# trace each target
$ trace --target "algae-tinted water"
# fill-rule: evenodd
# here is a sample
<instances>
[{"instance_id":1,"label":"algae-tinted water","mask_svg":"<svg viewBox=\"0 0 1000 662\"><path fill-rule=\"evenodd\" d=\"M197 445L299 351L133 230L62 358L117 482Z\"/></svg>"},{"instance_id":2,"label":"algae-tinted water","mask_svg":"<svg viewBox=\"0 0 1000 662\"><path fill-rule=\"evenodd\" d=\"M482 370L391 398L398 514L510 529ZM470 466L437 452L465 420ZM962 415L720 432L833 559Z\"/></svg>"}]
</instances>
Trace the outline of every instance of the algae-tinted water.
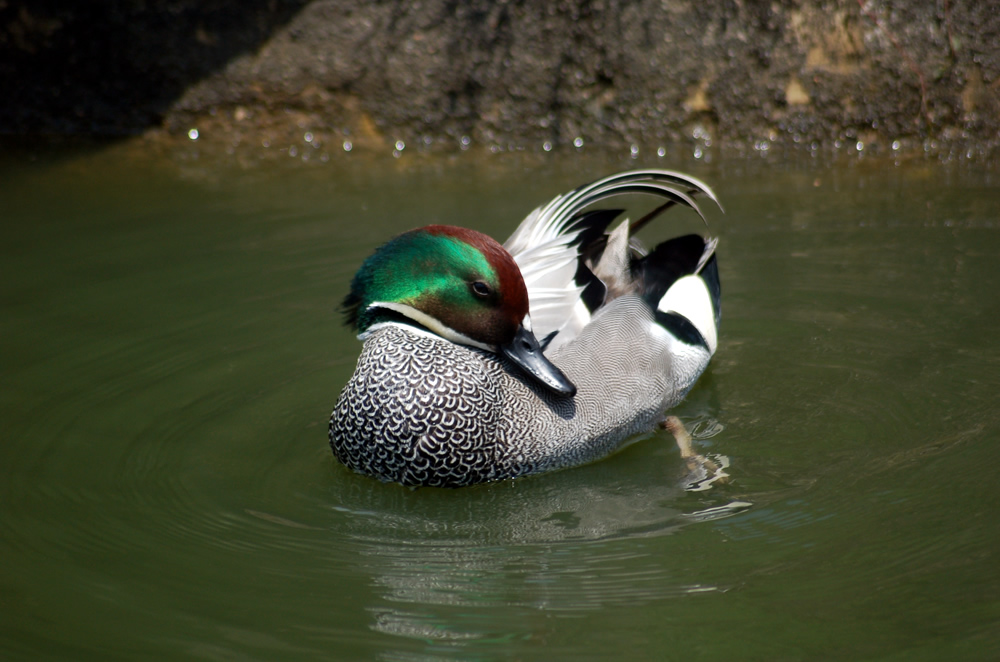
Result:
<instances>
[{"instance_id":1,"label":"algae-tinted water","mask_svg":"<svg viewBox=\"0 0 1000 662\"><path fill-rule=\"evenodd\" d=\"M1000 441L1000 180L996 171L971 165L769 159L638 161L574 154L434 157L235 166L205 159L147 159L113 150L4 164L0 183L0 559L0 653L4 659L706 659L994 659L1000 655L1000 485L995 477ZM713 184L728 213L708 212L719 247L724 299L721 344L711 369L676 412L692 428L701 451L729 457L731 482L697 494L677 489L684 469L670 438L659 433L598 464L546 476L461 490L411 490L353 475L335 463L326 444L326 418L360 348L336 312L355 269L370 250L396 232L430 222L469 225L503 239L532 207L584 181L638 164L683 168ZM679 213L650 231L651 238L699 227L696 218Z\"/></svg>"}]
</instances>

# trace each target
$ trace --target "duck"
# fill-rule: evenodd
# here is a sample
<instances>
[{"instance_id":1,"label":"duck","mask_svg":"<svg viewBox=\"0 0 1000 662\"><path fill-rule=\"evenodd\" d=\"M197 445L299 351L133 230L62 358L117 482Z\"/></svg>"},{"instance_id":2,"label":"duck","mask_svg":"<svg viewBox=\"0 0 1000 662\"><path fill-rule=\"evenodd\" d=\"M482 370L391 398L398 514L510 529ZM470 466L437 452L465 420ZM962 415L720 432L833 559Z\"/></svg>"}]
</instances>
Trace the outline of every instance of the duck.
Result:
<instances>
[{"instance_id":1,"label":"duck","mask_svg":"<svg viewBox=\"0 0 1000 662\"><path fill-rule=\"evenodd\" d=\"M531 211L504 244L474 229L434 224L401 233L375 250L361 265L342 304L346 322L363 342L356 368L337 400L329 421L329 442L336 459L356 472L406 486L459 487L512 479L573 467L600 460L676 417L664 417L690 390L718 348L721 292L716 252L717 238L684 233L646 250L633 234L672 207L687 208L706 220L694 197L703 196L722 208L711 187L693 177L669 170L643 169L613 174L574 189ZM609 231L628 206L604 206L615 199L632 203L642 196L654 198L657 206L634 222L627 219Z\"/></svg>"}]
</instances>

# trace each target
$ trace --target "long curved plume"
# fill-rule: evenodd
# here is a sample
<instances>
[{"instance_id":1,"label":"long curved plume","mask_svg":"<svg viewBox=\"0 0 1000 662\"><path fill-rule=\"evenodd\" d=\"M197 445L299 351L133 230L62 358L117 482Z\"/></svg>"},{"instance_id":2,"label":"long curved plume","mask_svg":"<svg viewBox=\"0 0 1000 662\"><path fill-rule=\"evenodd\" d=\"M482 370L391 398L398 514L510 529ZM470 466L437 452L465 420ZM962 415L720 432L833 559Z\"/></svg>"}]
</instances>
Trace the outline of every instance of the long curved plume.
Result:
<instances>
[{"instance_id":1,"label":"long curved plume","mask_svg":"<svg viewBox=\"0 0 1000 662\"><path fill-rule=\"evenodd\" d=\"M648 169L620 173L592 182L560 196L530 213L504 244L519 266L529 291L532 321L537 335L541 338L555 331L566 330L563 341L590 320L590 312L583 301L586 283L581 284L577 276L582 252L600 254L606 243L606 229L622 210L586 210L597 203L622 195L645 194L664 199L664 203L630 225L630 235L674 205L686 206L694 210L706 223L704 214L694 199L694 195L703 195L722 207L710 187L696 178L670 170Z\"/></svg>"}]
</instances>

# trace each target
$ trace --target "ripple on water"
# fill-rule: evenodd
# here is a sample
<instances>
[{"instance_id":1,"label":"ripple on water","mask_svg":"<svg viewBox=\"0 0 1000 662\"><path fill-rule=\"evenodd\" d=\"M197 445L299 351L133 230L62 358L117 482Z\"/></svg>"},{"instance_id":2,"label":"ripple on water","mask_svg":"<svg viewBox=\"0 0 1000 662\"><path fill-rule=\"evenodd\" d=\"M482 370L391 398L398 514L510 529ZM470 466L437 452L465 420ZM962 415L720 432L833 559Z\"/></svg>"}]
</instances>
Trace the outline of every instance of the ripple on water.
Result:
<instances>
[{"instance_id":1,"label":"ripple on water","mask_svg":"<svg viewBox=\"0 0 1000 662\"><path fill-rule=\"evenodd\" d=\"M603 642L555 623L616 624L655 629L665 616L700 645L717 635L716 617L747 634L747 656L767 657L754 633L789 626L776 646L795 642L815 658L838 632L853 634L861 613L905 618L896 640L918 631L959 632L984 621L996 587L992 565L996 407L999 367L995 346L995 201L980 195L979 224L952 223L911 194L864 193L833 181L844 174L808 175L794 196L778 191L790 181L769 171L766 184L735 176L720 245L724 295L722 344L711 369L677 412L694 433L700 452L729 455L732 482L695 495L676 487L685 472L671 440L662 432L603 462L550 476L460 490L409 490L351 474L335 463L325 444L325 417L357 354L357 346L331 313L363 251L414 219L413 208L442 214L441 221L468 224L467 209L490 209L496 233L511 230L505 218L526 212L511 191L544 194L580 180L578 170L530 178L453 170L418 178L356 170L331 186L328 174L261 185L273 171L228 193L222 169L211 176L211 201L187 188L156 192L141 190L115 207L79 194L63 209L75 222L50 222L21 244L46 259L17 258L16 278L5 279L4 366L2 465L0 534L9 618L35 641L151 653L146 657L320 657L334 649L348 658L431 659L485 651L527 657L553 640L577 639L594 658L621 652L620 639ZM859 638L861 656L890 649L882 623ZM718 596L686 619L675 597ZM764 603L775 610L771 620L751 612ZM962 205L942 200L938 207L956 216ZM100 224L79 216L81 203Z\"/></svg>"},{"instance_id":2,"label":"ripple on water","mask_svg":"<svg viewBox=\"0 0 1000 662\"><path fill-rule=\"evenodd\" d=\"M727 587L699 582L696 574L682 570L688 559L664 557L661 542L687 527L730 516L750 507L720 494L689 495L677 486L682 470L675 452L666 447L655 463L644 454L627 451L606 462L542 477L457 490L411 489L377 483L336 466L325 498L338 539L353 551L348 560L353 571L371 578L378 595L371 627L378 631L411 638L495 636L504 625L477 623L475 614L494 613L500 620L522 608L569 614L620 606L634 606L679 596L723 590ZM673 444L665 433L644 443Z\"/></svg>"}]
</instances>

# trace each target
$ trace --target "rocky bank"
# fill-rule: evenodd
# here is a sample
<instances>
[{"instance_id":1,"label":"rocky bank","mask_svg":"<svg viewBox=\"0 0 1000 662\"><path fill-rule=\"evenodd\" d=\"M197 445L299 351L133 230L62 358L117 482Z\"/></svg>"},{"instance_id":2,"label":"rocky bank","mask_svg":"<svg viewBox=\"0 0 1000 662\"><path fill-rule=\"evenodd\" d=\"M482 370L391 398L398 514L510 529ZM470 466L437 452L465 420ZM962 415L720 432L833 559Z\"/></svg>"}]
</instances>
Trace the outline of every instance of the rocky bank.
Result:
<instances>
[{"instance_id":1,"label":"rocky bank","mask_svg":"<svg viewBox=\"0 0 1000 662\"><path fill-rule=\"evenodd\" d=\"M848 0L811 1L557 0L552 2L455 0L361 2L353 0L112 0L86 3L73 0L0 0L0 133L10 137L65 135L110 138L152 133L185 139L192 130L227 141L265 141L307 131L360 148L390 149L398 143L448 149L472 142L505 148L538 145L654 145L705 139L723 144L856 142L883 147L957 146L982 153L994 151L1000 137L1000 13L987 2Z\"/></svg>"}]
</instances>

